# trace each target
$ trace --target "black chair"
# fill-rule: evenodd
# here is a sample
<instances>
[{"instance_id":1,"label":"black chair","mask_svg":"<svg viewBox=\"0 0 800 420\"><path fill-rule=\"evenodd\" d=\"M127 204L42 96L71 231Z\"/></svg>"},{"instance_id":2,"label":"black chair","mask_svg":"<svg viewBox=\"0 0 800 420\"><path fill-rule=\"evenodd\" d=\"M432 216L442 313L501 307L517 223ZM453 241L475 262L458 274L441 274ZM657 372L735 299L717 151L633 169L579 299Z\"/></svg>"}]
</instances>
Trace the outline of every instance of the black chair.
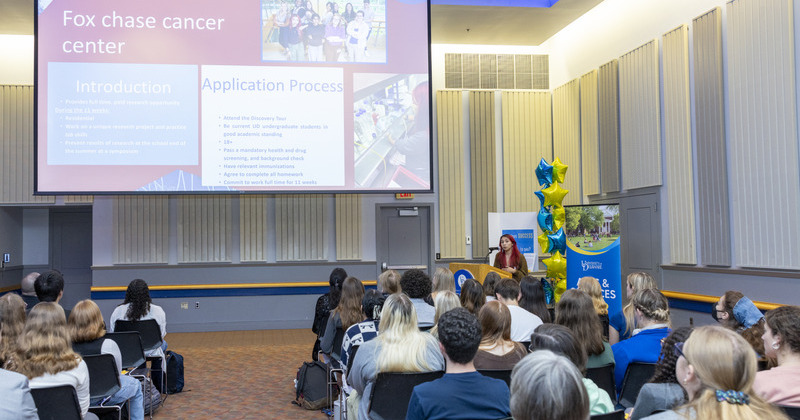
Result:
<instances>
[{"instance_id":1,"label":"black chair","mask_svg":"<svg viewBox=\"0 0 800 420\"><path fill-rule=\"evenodd\" d=\"M92 401L101 400L100 405L90 406L89 410L99 416L109 413L116 413L116 417L121 420L122 416L123 407L127 401L122 404L105 405L105 401L121 389L119 375L113 355L107 354L102 354L98 355L87 355L82 358L88 367L90 382L90 397Z\"/></svg>"},{"instance_id":2,"label":"black chair","mask_svg":"<svg viewBox=\"0 0 800 420\"><path fill-rule=\"evenodd\" d=\"M625 414L624 410L620 409L609 413L603 414L594 415L590 416L590 420L625 420Z\"/></svg>"},{"instance_id":3,"label":"black chair","mask_svg":"<svg viewBox=\"0 0 800 420\"><path fill-rule=\"evenodd\" d=\"M478 370L478 372L485 376L497 379L500 379L506 382L506 383L510 388L511 376L512 370Z\"/></svg>"},{"instance_id":4,"label":"black chair","mask_svg":"<svg viewBox=\"0 0 800 420\"><path fill-rule=\"evenodd\" d=\"M593 381L600 389L605 390L612 399L616 398L616 391L614 375L614 364L608 364L603 366L592 368L588 368L585 377Z\"/></svg>"},{"instance_id":5,"label":"black chair","mask_svg":"<svg viewBox=\"0 0 800 420\"><path fill-rule=\"evenodd\" d=\"M145 403L152 399L150 383L152 383L150 368L149 370L146 365L147 358L146 358L139 333L135 331L127 331L125 332L119 332L107 333L105 337L116 342L120 350L122 358L122 369L129 370L129 375L143 382L143 396ZM149 414L152 419L152 409Z\"/></svg>"},{"instance_id":6,"label":"black chair","mask_svg":"<svg viewBox=\"0 0 800 420\"><path fill-rule=\"evenodd\" d=\"M347 363L347 372L349 372L353 364L355 357L360 346L361 345L354 345L350 347L350 352Z\"/></svg>"},{"instance_id":7,"label":"black chair","mask_svg":"<svg viewBox=\"0 0 800 420\"><path fill-rule=\"evenodd\" d=\"M800 407L790 406L786 406L778 405L778 406L790 419L795 420L800 420Z\"/></svg>"},{"instance_id":8,"label":"black chair","mask_svg":"<svg viewBox=\"0 0 800 420\"><path fill-rule=\"evenodd\" d=\"M531 343L530 341L522 341L524 342L520 342L524 347L526 351L530 353L533 350L529 348Z\"/></svg>"},{"instance_id":9,"label":"black chair","mask_svg":"<svg viewBox=\"0 0 800 420\"><path fill-rule=\"evenodd\" d=\"M152 319L146 320L129 321L125 320L116 320L114 328L115 332L135 331L139 332L143 348L145 353L156 350L163 344L160 327L156 321ZM155 383L156 387L163 395L162 399L166 398L165 386L166 380L166 372L163 371L162 366L163 362L162 357L156 356L147 356L146 360L151 362L151 371L156 373L156 377L159 381Z\"/></svg>"},{"instance_id":10,"label":"black chair","mask_svg":"<svg viewBox=\"0 0 800 420\"><path fill-rule=\"evenodd\" d=\"M381 418L385 420L402 420L406 418L407 410L413 389L417 385L443 377L444 371L437 371L435 372L409 373L379 373L373 385L372 392L370 396L370 404L368 412L371 418Z\"/></svg>"},{"instance_id":11,"label":"black chair","mask_svg":"<svg viewBox=\"0 0 800 420\"><path fill-rule=\"evenodd\" d=\"M69 385L65 385L55 387L31 389L31 393L37 409L40 420L82 420L81 410L77 395L75 388Z\"/></svg>"},{"instance_id":12,"label":"black chair","mask_svg":"<svg viewBox=\"0 0 800 420\"><path fill-rule=\"evenodd\" d=\"M633 362L628 365L624 378L617 405L622 408L629 408L634 406L640 390L643 385L653 376L656 364L652 363Z\"/></svg>"}]
</instances>

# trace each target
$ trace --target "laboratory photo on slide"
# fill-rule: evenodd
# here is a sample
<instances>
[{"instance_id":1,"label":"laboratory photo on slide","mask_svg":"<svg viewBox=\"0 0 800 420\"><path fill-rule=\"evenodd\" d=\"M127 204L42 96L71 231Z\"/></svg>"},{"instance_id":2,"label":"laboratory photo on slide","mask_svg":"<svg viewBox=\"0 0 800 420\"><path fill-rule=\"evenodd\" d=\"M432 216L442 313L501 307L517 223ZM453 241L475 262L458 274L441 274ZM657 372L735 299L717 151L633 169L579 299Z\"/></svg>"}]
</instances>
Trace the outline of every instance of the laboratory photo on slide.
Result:
<instances>
[{"instance_id":1,"label":"laboratory photo on slide","mask_svg":"<svg viewBox=\"0 0 800 420\"><path fill-rule=\"evenodd\" d=\"M386 0L325 1L321 0L261 0L262 49L262 61L381 63L387 63L386 38Z\"/></svg>"},{"instance_id":2,"label":"laboratory photo on slide","mask_svg":"<svg viewBox=\"0 0 800 420\"><path fill-rule=\"evenodd\" d=\"M355 182L359 188L378 189L388 188L417 189L430 189L430 179L429 83L427 74L410 75L362 73L354 75L354 142Z\"/></svg>"}]
</instances>

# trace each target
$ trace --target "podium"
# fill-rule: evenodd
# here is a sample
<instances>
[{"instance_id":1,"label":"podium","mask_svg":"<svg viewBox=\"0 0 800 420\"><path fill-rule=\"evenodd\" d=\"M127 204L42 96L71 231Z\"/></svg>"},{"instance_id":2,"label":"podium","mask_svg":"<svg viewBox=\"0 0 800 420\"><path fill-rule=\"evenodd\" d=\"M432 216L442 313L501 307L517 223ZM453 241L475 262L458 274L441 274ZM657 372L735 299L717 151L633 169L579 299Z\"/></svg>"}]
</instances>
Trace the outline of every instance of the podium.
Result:
<instances>
[{"instance_id":1,"label":"podium","mask_svg":"<svg viewBox=\"0 0 800 420\"><path fill-rule=\"evenodd\" d=\"M499 274L501 278L512 278L512 274L487 264L471 263L450 263L449 268L451 272L455 273L459 270L468 270L481 285L489 272L494 272Z\"/></svg>"}]
</instances>

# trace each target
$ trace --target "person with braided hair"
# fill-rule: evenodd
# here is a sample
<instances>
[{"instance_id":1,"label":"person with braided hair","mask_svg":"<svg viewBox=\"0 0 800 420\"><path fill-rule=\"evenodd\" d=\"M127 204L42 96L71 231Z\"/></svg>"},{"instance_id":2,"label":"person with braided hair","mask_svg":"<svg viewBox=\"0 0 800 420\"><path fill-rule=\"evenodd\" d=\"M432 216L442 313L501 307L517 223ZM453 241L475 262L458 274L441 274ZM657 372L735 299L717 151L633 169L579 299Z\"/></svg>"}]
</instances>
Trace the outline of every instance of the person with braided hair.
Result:
<instances>
[{"instance_id":1,"label":"person with braided hair","mask_svg":"<svg viewBox=\"0 0 800 420\"><path fill-rule=\"evenodd\" d=\"M655 289L643 289L635 293L631 302L633 308L636 328L629 339L620 342L612 346L615 362L615 374L616 390L621 390L625 373L629 364L635 362L654 363L658 361L661 348L661 340L670 333L670 316L667 298L659 291Z\"/></svg>"},{"instance_id":2,"label":"person with braided hair","mask_svg":"<svg viewBox=\"0 0 800 420\"><path fill-rule=\"evenodd\" d=\"M731 330L718 326L704 326L695 329L685 343L676 343L673 348L678 357L676 364L676 377L688 396L689 402L673 410L660 413L644 418L648 420L711 419L742 420L788 420L787 416L778 408L769 404L752 391L757 369L757 357L751 346L738 334Z\"/></svg>"},{"instance_id":3,"label":"person with braided hair","mask_svg":"<svg viewBox=\"0 0 800 420\"><path fill-rule=\"evenodd\" d=\"M767 357L777 360L777 366L765 371L757 372L753 388L756 394L773 404L792 406L800 406L800 306L782 306L767 312L765 316L763 343Z\"/></svg>"}]
</instances>

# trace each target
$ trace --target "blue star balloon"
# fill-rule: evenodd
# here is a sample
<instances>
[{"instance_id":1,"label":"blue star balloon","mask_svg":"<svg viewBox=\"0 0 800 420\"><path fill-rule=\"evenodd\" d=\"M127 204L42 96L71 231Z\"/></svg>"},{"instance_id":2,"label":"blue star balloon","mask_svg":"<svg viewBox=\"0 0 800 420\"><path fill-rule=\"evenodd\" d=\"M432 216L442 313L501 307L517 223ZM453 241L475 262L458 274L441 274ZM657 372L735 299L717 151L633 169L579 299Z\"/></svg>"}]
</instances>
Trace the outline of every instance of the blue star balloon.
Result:
<instances>
[{"instance_id":1,"label":"blue star balloon","mask_svg":"<svg viewBox=\"0 0 800 420\"><path fill-rule=\"evenodd\" d=\"M547 162L543 157L535 171L538 181L540 185L549 185L553 183L553 166L547 163Z\"/></svg>"},{"instance_id":2,"label":"blue star balloon","mask_svg":"<svg viewBox=\"0 0 800 420\"><path fill-rule=\"evenodd\" d=\"M548 239L550 240L550 246L548 251L552 253L552 252L557 251L564 254L566 250L566 236L562 228L552 235L548 235Z\"/></svg>"},{"instance_id":3,"label":"blue star balloon","mask_svg":"<svg viewBox=\"0 0 800 420\"><path fill-rule=\"evenodd\" d=\"M539 226L543 232L553 232L553 216L546 208L542 208L537 215L537 219Z\"/></svg>"},{"instance_id":4,"label":"blue star balloon","mask_svg":"<svg viewBox=\"0 0 800 420\"><path fill-rule=\"evenodd\" d=\"M539 199L541 206L542 210L544 208L545 198L544 193L543 195L542 191L537 191L533 194Z\"/></svg>"}]
</instances>

